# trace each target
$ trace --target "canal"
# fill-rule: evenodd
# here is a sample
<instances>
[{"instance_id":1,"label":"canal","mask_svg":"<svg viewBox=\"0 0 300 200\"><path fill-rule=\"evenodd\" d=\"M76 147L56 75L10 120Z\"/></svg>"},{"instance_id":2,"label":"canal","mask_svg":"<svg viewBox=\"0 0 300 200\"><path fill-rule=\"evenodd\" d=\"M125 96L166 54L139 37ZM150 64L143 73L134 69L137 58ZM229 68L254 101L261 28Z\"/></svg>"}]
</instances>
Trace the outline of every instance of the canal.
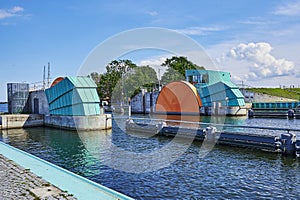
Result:
<instances>
[{"instance_id":1,"label":"canal","mask_svg":"<svg viewBox=\"0 0 300 200\"><path fill-rule=\"evenodd\" d=\"M106 131L80 132L60 130L40 127L36 128L20 129L5 131L0 131L0 139L6 143L44 159L96 182L137 199L276 199L299 199L300 189L300 163L297 158L281 156L283 155L247 149L224 146L216 146L203 158L199 157L199 152L203 143L195 141L181 154L176 157L175 162L161 168L138 173L120 171L117 166L125 164L135 158L120 156L116 158L111 157L110 146L113 145L122 149L140 154L152 152L165 147L172 142L173 138L159 137L136 137L132 134L125 134L121 124L114 121L112 130ZM300 120L274 119L258 119L236 118L228 117L222 120L228 124L279 127L300 128ZM141 159L138 164L142 166L148 166L150 161ZM211 117L200 117L202 122L212 122ZM114 167L107 165L109 158L115 162ZM167 155L160 154L160 160L168 159ZM184 144L179 141L175 147L179 148Z\"/></svg>"}]
</instances>

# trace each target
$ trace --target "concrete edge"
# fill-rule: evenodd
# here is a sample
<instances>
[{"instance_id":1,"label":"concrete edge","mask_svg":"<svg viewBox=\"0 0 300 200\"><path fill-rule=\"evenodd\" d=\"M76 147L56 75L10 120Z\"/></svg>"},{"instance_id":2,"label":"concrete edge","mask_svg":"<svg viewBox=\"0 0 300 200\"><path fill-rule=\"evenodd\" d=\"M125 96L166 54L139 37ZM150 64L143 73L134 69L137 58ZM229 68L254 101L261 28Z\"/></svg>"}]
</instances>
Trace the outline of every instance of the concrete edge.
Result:
<instances>
[{"instance_id":1,"label":"concrete edge","mask_svg":"<svg viewBox=\"0 0 300 200\"><path fill-rule=\"evenodd\" d=\"M80 200L93 199L117 199L132 200L132 198L99 184L76 174L35 156L4 143L0 141L0 153L7 158L12 160L24 168L29 169L35 174L41 177L55 186L73 195Z\"/></svg>"}]
</instances>

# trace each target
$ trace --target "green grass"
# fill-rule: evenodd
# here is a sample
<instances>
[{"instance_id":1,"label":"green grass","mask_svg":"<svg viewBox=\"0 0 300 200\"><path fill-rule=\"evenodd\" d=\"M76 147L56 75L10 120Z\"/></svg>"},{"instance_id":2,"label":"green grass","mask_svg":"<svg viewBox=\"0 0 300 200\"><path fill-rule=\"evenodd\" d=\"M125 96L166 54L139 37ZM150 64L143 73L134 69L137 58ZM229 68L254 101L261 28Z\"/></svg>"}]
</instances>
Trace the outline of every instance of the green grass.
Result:
<instances>
[{"instance_id":1,"label":"green grass","mask_svg":"<svg viewBox=\"0 0 300 200\"><path fill-rule=\"evenodd\" d=\"M275 88L247 88L248 91L252 91L253 92L266 94L274 96L282 97L296 100L300 100L300 88L294 88L290 89L290 88L285 89Z\"/></svg>"}]
</instances>

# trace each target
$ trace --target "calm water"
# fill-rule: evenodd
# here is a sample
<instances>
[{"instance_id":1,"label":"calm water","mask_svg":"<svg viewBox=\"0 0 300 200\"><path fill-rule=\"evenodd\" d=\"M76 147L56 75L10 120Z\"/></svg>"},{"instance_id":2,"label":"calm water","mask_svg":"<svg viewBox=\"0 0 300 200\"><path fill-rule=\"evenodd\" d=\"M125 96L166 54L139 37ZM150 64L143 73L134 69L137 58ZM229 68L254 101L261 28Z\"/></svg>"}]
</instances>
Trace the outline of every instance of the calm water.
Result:
<instances>
[{"instance_id":1,"label":"calm water","mask_svg":"<svg viewBox=\"0 0 300 200\"><path fill-rule=\"evenodd\" d=\"M0 113L4 112L2 113L7 112L8 112L8 107L7 103L3 104L1 102L0 107Z\"/></svg>"},{"instance_id":2,"label":"calm water","mask_svg":"<svg viewBox=\"0 0 300 200\"><path fill-rule=\"evenodd\" d=\"M105 161L110 153L106 143L108 139L115 145L121 148L140 153L145 153L162 148L170 143L172 138L159 137L141 138L126 134L114 123L112 131L82 132L67 131L45 128L35 128L4 131L0 132L1 140L11 145L28 152L113 189L137 199L300 199L300 163L298 159L289 157L284 157L279 154L268 153L246 149L223 146L215 146L211 152L204 158L199 158L199 150L202 144L201 142L194 142L183 155L179 156L175 162L166 167L154 171L136 174L120 171L107 166ZM267 119L226 118L226 123L245 125L267 125L273 127L283 127L300 128L300 120ZM113 158L115 162L124 165L129 158ZM150 164L141 159L139 164L143 166ZM202 121L212 121L208 118L201 118ZM179 148L182 143L178 142Z\"/></svg>"}]
</instances>

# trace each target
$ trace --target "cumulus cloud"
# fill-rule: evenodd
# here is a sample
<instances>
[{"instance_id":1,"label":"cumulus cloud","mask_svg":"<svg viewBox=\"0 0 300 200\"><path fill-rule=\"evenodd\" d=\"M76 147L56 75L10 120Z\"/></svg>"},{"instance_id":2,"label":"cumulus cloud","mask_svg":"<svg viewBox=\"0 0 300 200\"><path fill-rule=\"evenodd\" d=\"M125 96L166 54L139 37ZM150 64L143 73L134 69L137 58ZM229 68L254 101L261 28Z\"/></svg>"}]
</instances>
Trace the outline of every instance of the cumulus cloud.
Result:
<instances>
[{"instance_id":1,"label":"cumulus cloud","mask_svg":"<svg viewBox=\"0 0 300 200\"><path fill-rule=\"evenodd\" d=\"M244 61L248 62L250 65L249 69L249 73L244 77L247 79L258 79L274 77L291 75L294 71L294 63L283 58L278 59L274 57L271 53L272 49L271 45L268 43L252 43L246 44L242 43L237 46L231 49L228 56L237 60Z\"/></svg>"},{"instance_id":2,"label":"cumulus cloud","mask_svg":"<svg viewBox=\"0 0 300 200\"><path fill-rule=\"evenodd\" d=\"M166 59L172 57L170 56L158 56L160 57L155 57L143 60L142 59L139 63L140 66L145 66L156 67L161 66L161 65Z\"/></svg>"},{"instance_id":3,"label":"cumulus cloud","mask_svg":"<svg viewBox=\"0 0 300 200\"><path fill-rule=\"evenodd\" d=\"M151 67L155 70L157 74L157 78L160 80L162 76L165 72L166 71L166 67L161 67L161 64L164 63L167 58L170 58L175 55L172 55L171 54L169 55L158 56L142 60L136 64L140 65L138 66L147 66Z\"/></svg>"},{"instance_id":4,"label":"cumulus cloud","mask_svg":"<svg viewBox=\"0 0 300 200\"><path fill-rule=\"evenodd\" d=\"M9 9L0 9L0 19L3 19L11 17L17 16L21 15L19 14L24 11L24 8L23 8L19 6L14 6L13 8Z\"/></svg>"},{"instance_id":5,"label":"cumulus cloud","mask_svg":"<svg viewBox=\"0 0 300 200\"><path fill-rule=\"evenodd\" d=\"M299 16L300 14L300 2L298 1L293 1L295 2L290 2L280 6L274 11L274 14L278 15L295 16Z\"/></svg>"}]
</instances>

